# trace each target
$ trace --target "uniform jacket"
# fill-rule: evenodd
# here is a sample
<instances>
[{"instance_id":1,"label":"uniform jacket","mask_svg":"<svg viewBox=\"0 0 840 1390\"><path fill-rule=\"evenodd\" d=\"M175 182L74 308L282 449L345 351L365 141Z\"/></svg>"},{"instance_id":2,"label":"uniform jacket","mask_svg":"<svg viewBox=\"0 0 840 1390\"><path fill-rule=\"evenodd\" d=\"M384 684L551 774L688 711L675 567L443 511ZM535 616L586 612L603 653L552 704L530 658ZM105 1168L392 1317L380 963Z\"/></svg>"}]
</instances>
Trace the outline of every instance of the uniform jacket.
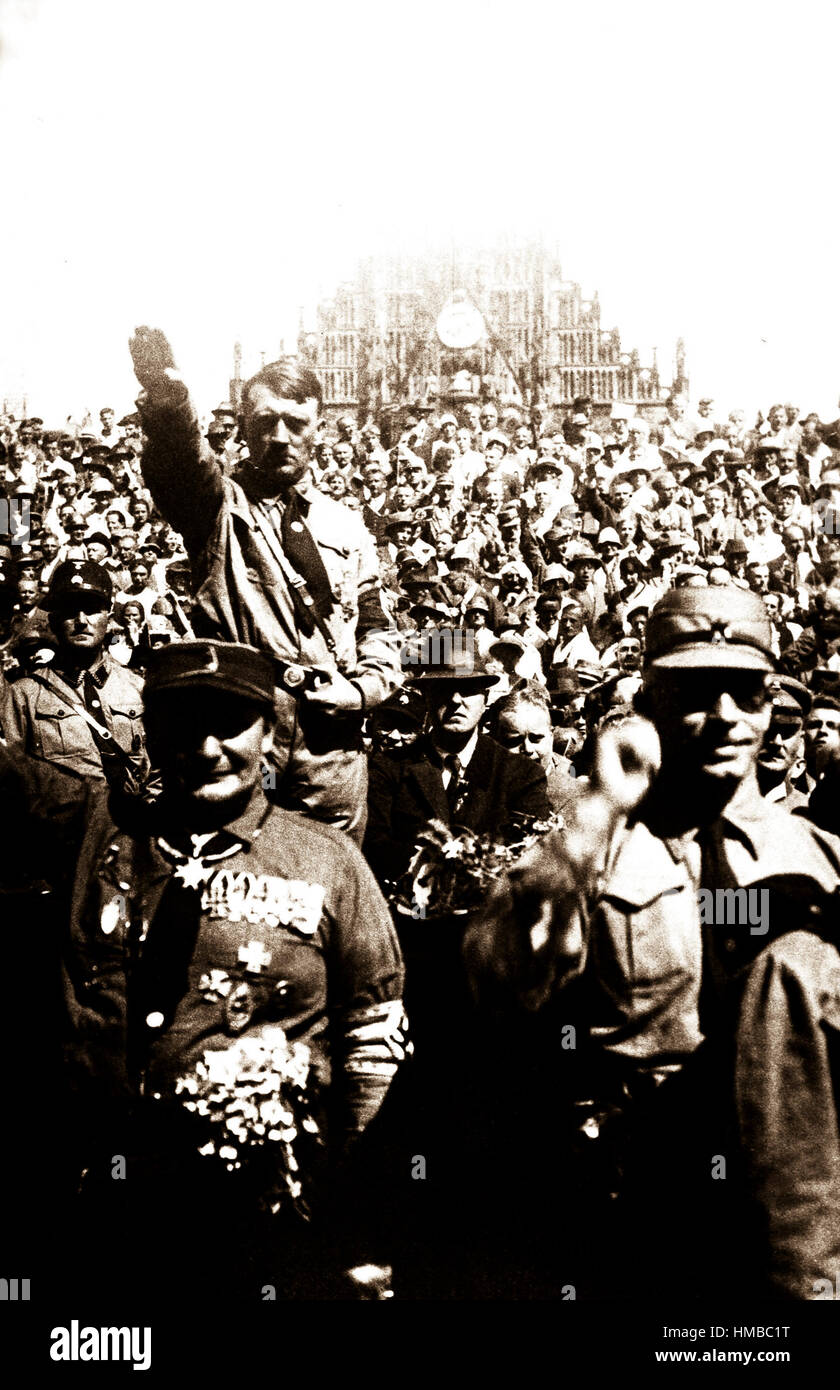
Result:
<instances>
[{"instance_id":1,"label":"uniform jacket","mask_svg":"<svg viewBox=\"0 0 840 1390\"><path fill-rule=\"evenodd\" d=\"M607 853L601 886L591 906L585 967L592 998L591 1036L595 1048L604 1055L643 1070L681 1064L702 1042L699 1001L703 947L698 867L683 841L667 839L640 819L619 830ZM721 822L732 886L748 887L778 877L809 878L817 892L832 892L840 880L840 841L756 795L737 811L729 810ZM716 952L724 959L747 939L758 950L762 937L751 936L749 924L719 928Z\"/></svg>"},{"instance_id":2,"label":"uniform jacket","mask_svg":"<svg viewBox=\"0 0 840 1390\"><path fill-rule=\"evenodd\" d=\"M191 563L196 602L192 620L197 635L250 644L281 660L338 667L360 685L367 707L381 703L399 683L399 660L387 631L390 625L382 608L380 579L374 542L360 515L303 484L299 490L309 508L305 519L326 568L335 603L327 621L335 646L334 655L318 630L308 637L300 631L288 584L256 520L256 505L239 482L226 477L202 438L190 403L186 397L180 405L158 407L143 399L138 402L147 439L143 460L144 478L163 517L182 535Z\"/></svg>"},{"instance_id":3,"label":"uniform jacket","mask_svg":"<svg viewBox=\"0 0 840 1390\"><path fill-rule=\"evenodd\" d=\"M49 762L80 777L103 779L106 775L100 750L90 726L75 709L82 701L81 694L51 665L36 668L30 675L22 675L7 685L0 713L4 737L10 746L20 745L28 755ZM109 731L118 747L126 754L136 773L142 776L146 769L142 720L143 679L104 653L90 671L100 693L101 710L92 712Z\"/></svg>"},{"instance_id":4,"label":"uniform jacket","mask_svg":"<svg viewBox=\"0 0 840 1390\"><path fill-rule=\"evenodd\" d=\"M742 994L735 1034L735 1106L742 1161L760 1235L759 1257L770 1297L801 1300L836 1299L840 1274L840 1133L837 1114L840 1103L840 957L836 945L809 931L797 930L784 934L761 952L749 971Z\"/></svg>"},{"instance_id":5,"label":"uniform jacket","mask_svg":"<svg viewBox=\"0 0 840 1390\"><path fill-rule=\"evenodd\" d=\"M259 788L245 811L206 846L196 848L167 814L165 798L153 808L134 805L112 815L115 802L102 795L92 804L78 862L63 969L68 1080L75 1093L93 1103L93 1114L140 1097L171 1100L176 1079L193 1071L206 1052L226 1049L239 1037L259 1039L266 1027L278 1026L311 1049L311 1073L320 1095L336 1073L342 1122L349 1134L361 1129L380 1103L402 1053L402 962L387 908L359 851L339 832L270 805Z\"/></svg>"},{"instance_id":6,"label":"uniform jacket","mask_svg":"<svg viewBox=\"0 0 840 1390\"><path fill-rule=\"evenodd\" d=\"M396 879L407 869L419 831L433 819L497 837L510 828L518 815L547 818L550 814L545 775L539 764L518 754L509 753L487 735L479 734L474 752L465 773L463 791L457 813L453 819L439 767L433 751L424 739L417 742L400 759L377 753L371 760L368 805L368 826L363 848L374 873L381 879Z\"/></svg>"}]
</instances>

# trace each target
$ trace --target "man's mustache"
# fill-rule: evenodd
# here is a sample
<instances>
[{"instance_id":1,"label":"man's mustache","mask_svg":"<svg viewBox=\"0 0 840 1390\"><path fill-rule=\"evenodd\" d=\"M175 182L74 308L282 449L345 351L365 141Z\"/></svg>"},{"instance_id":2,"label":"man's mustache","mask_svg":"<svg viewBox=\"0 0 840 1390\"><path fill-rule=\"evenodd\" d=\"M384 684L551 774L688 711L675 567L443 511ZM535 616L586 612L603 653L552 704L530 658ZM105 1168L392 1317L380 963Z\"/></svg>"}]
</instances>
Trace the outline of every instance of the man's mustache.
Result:
<instances>
[{"instance_id":1,"label":"man's mustache","mask_svg":"<svg viewBox=\"0 0 840 1390\"><path fill-rule=\"evenodd\" d=\"M269 444L263 457L264 464L270 467L281 467L297 461L297 457L291 454L287 446L274 444Z\"/></svg>"}]
</instances>

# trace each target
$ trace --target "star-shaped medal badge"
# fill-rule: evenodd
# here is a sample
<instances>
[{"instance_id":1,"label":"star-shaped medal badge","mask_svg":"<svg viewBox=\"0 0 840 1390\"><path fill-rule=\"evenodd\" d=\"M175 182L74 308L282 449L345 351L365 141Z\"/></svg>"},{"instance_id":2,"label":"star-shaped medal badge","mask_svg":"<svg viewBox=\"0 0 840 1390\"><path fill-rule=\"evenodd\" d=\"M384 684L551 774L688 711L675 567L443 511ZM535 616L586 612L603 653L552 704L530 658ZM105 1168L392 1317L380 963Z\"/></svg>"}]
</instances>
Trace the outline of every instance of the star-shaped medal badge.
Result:
<instances>
[{"instance_id":1,"label":"star-shaped medal badge","mask_svg":"<svg viewBox=\"0 0 840 1390\"><path fill-rule=\"evenodd\" d=\"M212 868L205 867L199 859L191 858L176 868L173 876L186 887L197 890L203 887L212 873Z\"/></svg>"}]
</instances>

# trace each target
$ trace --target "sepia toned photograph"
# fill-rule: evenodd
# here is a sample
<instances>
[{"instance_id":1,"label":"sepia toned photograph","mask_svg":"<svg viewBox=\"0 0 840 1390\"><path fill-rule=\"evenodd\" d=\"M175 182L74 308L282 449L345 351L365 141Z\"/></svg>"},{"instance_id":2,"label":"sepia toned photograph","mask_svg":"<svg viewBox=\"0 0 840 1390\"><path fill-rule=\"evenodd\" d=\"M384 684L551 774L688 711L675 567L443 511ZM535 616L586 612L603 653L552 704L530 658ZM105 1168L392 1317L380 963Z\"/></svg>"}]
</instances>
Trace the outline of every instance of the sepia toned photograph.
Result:
<instances>
[{"instance_id":1,"label":"sepia toned photograph","mask_svg":"<svg viewBox=\"0 0 840 1390\"><path fill-rule=\"evenodd\" d=\"M0 1333L56 1378L87 1362L162 1372L248 1338L289 1338L301 1303L553 1303L551 1330L566 1350L652 1372L673 1363L781 1364L800 1377L829 1323L807 1304L840 1301L840 380L833 59L840 19L819 4L558 5L494 0L308 7L258 0L0 0L0 147L6 196L0 350L0 907L4 942Z\"/></svg>"}]
</instances>

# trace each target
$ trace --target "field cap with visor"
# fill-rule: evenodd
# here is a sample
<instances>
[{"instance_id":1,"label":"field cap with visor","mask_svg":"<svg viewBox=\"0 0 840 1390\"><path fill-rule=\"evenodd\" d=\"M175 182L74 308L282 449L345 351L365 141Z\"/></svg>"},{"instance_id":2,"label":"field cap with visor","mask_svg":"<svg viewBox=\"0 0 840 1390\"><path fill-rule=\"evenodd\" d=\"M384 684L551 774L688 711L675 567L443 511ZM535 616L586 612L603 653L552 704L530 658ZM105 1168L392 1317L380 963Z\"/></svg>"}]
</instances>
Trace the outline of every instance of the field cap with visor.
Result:
<instances>
[{"instance_id":1,"label":"field cap with visor","mask_svg":"<svg viewBox=\"0 0 840 1390\"><path fill-rule=\"evenodd\" d=\"M645 642L645 669L706 669L725 668L771 672L775 672L770 621L762 599L750 591L734 586L671 589L651 610L646 627Z\"/></svg>"},{"instance_id":2,"label":"field cap with visor","mask_svg":"<svg viewBox=\"0 0 840 1390\"><path fill-rule=\"evenodd\" d=\"M239 697L260 707L270 714L274 711L275 689L274 664L270 658L250 646L214 641L190 641L177 643L154 649L148 658L144 693L147 702L173 691L189 689L212 689Z\"/></svg>"}]
</instances>

